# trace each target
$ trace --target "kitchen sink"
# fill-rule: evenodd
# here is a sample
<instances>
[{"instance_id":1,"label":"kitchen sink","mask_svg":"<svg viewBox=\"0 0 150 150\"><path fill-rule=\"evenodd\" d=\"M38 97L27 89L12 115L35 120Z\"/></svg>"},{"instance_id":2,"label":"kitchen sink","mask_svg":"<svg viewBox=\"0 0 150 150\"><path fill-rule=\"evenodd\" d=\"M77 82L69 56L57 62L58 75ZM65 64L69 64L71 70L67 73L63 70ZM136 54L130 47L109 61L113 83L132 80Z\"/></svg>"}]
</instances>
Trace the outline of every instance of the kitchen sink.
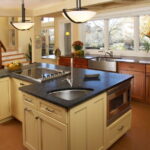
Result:
<instances>
[{"instance_id":1,"label":"kitchen sink","mask_svg":"<svg viewBox=\"0 0 150 150\"><path fill-rule=\"evenodd\" d=\"M59 98L63 99L68 101L77 99L81 97L82 96L86 96L84 95L88 94L94 90L92 89L63 89L65 90L60 90L49 92L48 91L48 95L49 95Z\"/></svg>"},{"instance_id":2,"label":"kitchen sink","mask_svg":"<svg viewBox=\"0 0 150 150\"><path fill-rule=\"evenodd\" d=\"M117 60L115 59L122 59L118 57L119 58L115 57L94 57L96 58L92 58L91 60L100 62L101 61L106 61L113 62Z\"/></svg>"},{"instance_id":3,"label":"kitchen sink","mask_svg":"<svg viewBox=\"0 0 150 150\"><path fill-rule=\"evenodd\" d=\"M122 59L118 57L96 57L88 60L88 65L90 69L102 70L107 71L116 72L117 70L117 65L116 60L118 59Z\"/></svg>"}]
</instances>

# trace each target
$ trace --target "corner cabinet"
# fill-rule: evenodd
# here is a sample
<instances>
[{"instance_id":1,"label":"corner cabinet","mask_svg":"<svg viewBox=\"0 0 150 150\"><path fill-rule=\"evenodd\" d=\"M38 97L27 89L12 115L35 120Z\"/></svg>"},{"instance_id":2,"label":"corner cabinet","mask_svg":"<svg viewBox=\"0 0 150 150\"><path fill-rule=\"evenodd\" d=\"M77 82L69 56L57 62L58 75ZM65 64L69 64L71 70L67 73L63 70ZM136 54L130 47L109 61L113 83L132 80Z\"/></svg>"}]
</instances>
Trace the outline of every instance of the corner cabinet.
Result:
<instances>
[{"instance_id":1,"label":"corner cabinet","mask_svg":"<svg viewBox=\"0 0 150 150\"><path fill-rule=\"evenodd\" d=\"M11 116L11 100L10 85L10 79L8 78L4 78L0 79L0 120L2 120L7 118Z\"/></svg>"},{"instance_id":2,"label":"corner cabinet","mask_svg":"<svg viewBox=\"0 0 150 150\"><path fill-rule=\"evenodd\" d=\"M12 109L12 116L16 118L18 120L22 122L23 118L23 107L22 94L20 90L19 89L20 87L25 86L30 84L31 83L27 82L13 78L11 80L11 93Z\"/></svg>"},{"instance_id":3,"label":"corner cabinet","mask_svg":"<svg viewBox=\"0 0 150 150\"><path fill-rule=\"evenodd\" d=\"M23 129L24 145L30 150L103 150L105 143L104 136L105 136L104 132L106 124L105 125L106 119L105 121L106 116L105 111L106 113L106 94L104 93L94 98L68 110L59 106L44 101L27 94L23 94L24 96L24 114Z\"/></svg>"}]
</instances>

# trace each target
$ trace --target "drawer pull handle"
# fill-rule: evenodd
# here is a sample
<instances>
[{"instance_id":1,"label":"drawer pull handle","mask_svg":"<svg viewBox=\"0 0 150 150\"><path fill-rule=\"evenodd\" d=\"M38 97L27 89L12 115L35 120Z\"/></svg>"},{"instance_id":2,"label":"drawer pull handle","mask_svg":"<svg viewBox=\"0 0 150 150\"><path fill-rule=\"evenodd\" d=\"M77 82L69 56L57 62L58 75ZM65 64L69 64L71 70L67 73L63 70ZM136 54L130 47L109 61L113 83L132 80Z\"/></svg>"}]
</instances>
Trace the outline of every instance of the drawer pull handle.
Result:
<instances>
[{"instance_id":1,"label":"drawer pull handle","mask_svg":"<svg viewBox=\"0 0 150 150\"><path fill-rule=\"evenodd\" d=\"M30 112L31 112L33 111L27 108L26 108L23 110Z\"/></svg>"},{"instance_id":2,"label":"drawer pull handle","mask_svg":"<svg viewBox=\"0 0 150 150\"><path fill-rule=\"evenodd\" d=\"M31 101L33 100L25 98L25 101L29 102L33 102Z\"/></svg>"},{"instance_id":3,"label":"drawer pull handle","mask_svg":"<svg viewBox=\"0 0 150 150\"><path fill-rule=\"evenodd\" d=\"M50 109L46 107L45 109L50 112L55 112L55 110L54 109Z\"/></svg>"},{"instance_id":4,"label":"drawer pull handle","mask_svg":"<svg viewBox=\"0 0 150 150\"><path fill-rule=\"evenodd\" d=\"M122 127L118 128L118 131L122 131L124 128L124 126L120 126Z\"/></svg>"},{"instance_id":5,"label":"drawer pull handle","mask_svg":"<svg viewBox=\"0 0 150 150\"><path fill-rule=\"evenodd\" d=\"M26 84L20 83L20 86L24 86Z\"/></svg>"},{"instance_id":6,"label":"drawer pull handle","mask_svg":"<svg viewBox=\"0 0 150 150\"><path fill-rule=\"evenodd\" d=\"M40 118L37 116L34 118L37 120Z\"/></svg>"}]
</instances>

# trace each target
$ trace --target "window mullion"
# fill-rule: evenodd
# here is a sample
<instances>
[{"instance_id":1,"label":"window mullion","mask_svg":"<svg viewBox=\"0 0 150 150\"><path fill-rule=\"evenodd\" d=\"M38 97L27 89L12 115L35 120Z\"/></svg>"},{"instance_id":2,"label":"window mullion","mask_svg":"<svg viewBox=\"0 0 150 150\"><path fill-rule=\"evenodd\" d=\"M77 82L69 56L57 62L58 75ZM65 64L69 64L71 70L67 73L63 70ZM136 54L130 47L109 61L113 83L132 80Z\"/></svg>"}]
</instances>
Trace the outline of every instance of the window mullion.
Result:
<instances>
[{"instance_id":1,"label":"window mullion","mask_svg":"<svg viewBox=\"0 0 150 150\"><path fill-rule=\"evenodd\" d=\"M134 19L134 50L137 51L139 50L140 44L140 39L139 35L140 35L139 27L140 25L139 20L139 16L135 16Z\"/></svg>"},{"instance_id":2,"label":"window mullion","mask_svg":"<svg viewBox=\"0 0 150 150\"><path fill-rule=\"evenodd\" d=\"M106 52L109 48L109 21L110 20L106 19L104 21L104 48Z\"/></svg>"}]
</instances>

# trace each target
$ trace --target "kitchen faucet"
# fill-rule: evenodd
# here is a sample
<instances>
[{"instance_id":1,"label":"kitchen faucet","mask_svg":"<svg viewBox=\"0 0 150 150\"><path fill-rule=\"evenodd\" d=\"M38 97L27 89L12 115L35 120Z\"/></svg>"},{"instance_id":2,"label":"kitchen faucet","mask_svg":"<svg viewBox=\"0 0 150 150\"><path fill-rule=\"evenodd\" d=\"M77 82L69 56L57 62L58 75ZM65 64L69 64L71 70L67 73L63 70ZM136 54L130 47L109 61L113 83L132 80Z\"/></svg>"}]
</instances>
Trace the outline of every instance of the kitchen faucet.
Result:
<instances>
[{"instance_id":1,"label":"kitchen faucet","mask_svg":"<svg viewBox=\"0 0 150 150\"><path fill-rule=\"evenodd\" d=\"M105 57L107 54L111 57L113 57L113 51L110 51L100 50L97 52L102 53L104 54Z\"/></svg>"},{"instance_id":2,"label":"kitchen faucet","mask_svg":"<svg viewBox=\"0 0 150 150\"><path fill-rule=\"evenodd\" d=\"M66 80L72 88L73 86L73 60L74 60L72 56L70 60L71 68L71 74L70 78L67 78Z\"/></svg>"},{"instance_id":3,"label":"kitchen faucet","mask_svg":"<svg viewBox=\"0 0 150 150\"><path fill-rule=\"evenodd\" d=\"M104 55L105 55L105 51L103 50L99 50L98 52L103 54ZM100 55L100 54L99 53L99 55Z\"/></svg>"},{"instance_id":4,"label":"kitchen faucet","mask_svg":"<svg viewBox=\"0 0 150 150\"><path fill-rule=\"evenodd\" d=\"M105 52L105 55L107 55L107 54L111 57L113 57L113 51L108 51L110 52Z\"/></svg>"}]
</instances>

